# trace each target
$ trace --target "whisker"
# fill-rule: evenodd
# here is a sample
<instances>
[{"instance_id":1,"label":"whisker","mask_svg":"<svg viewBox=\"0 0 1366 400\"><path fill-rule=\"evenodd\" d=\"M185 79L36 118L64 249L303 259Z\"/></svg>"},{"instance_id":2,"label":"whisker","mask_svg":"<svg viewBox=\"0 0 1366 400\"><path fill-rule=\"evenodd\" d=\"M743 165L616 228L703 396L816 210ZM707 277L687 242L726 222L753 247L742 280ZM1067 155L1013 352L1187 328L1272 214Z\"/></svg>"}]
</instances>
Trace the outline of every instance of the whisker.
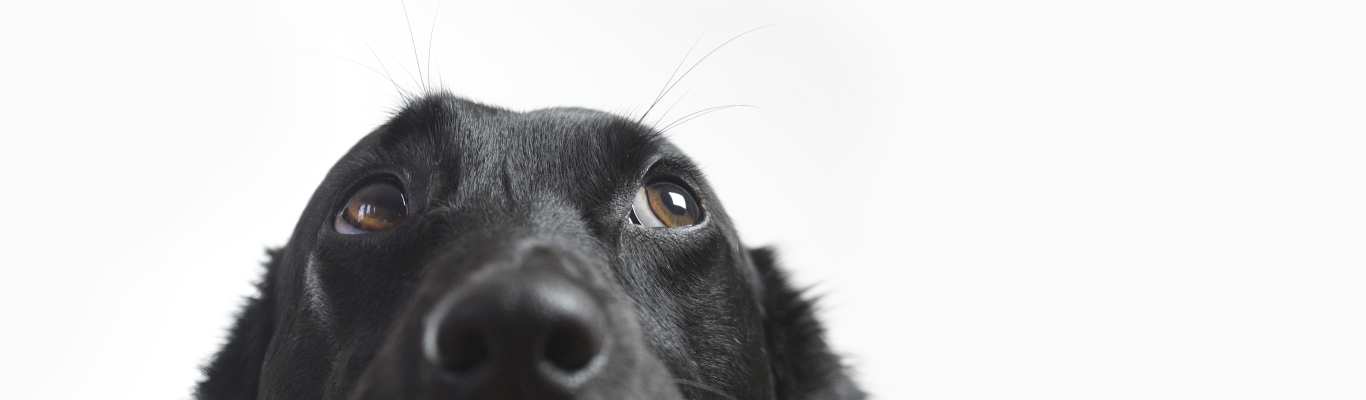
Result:
<instances>
[{"instance_id":1,"label":"whisker","mask_svg":"<svg viewBox=\"0 0 1366 400\"><path fill-rule=\"evenodd\" d=\"M435 68L436 75L437 85L436 87L441 88L445 87L444 82L442 79L442 75L439 60L431 66Z\"/></svg>"},{"instance_id":2,"label":"whisker","mask_svg":"<svg viewBox=\"0 0 1366 400\"><path fill-rule=\"evenodd\" d=\"M357 37L367 48L375 58L380 65L384 72L385 77L394 85L400 96L406 99L410 97L410 96L392 77L386 66L370 44L356 31L348 26L347 28L353 32Z\"/></svg>"},{"instance_id":3,"label":"whisker","mask_svg":"<svg viewBox=\"0 0 1366 400\"><path fill-rule=\"evenodd\" d=\"M703 35L700 35L698 39L692 44L666 82L666 84L662 87L660 92L646 111L641 116L637 123L642 123L649 113L667 93L677 73L684 64L694 48L700 41Z\"/></svg>"},{"instance_id":4,"label":"whisker","mask_svg":"<svg viewBox=\"0 0 1366 400\"><path fill-rule=\"evenodd\" d=\"M696 86L690 86L683 94L679 96L671 106L662 113L660 117L651 126L652 129L656 127L663 119L667 117L668 113L682 101L686 96Z\"/></svg>"},{"instance_id":5,"label":"whisker","mask_svg":"<svg viewBox=\"0 0 1366 400\"><path fill-rule=\"evenodd\" d=\"M737 400L736 397L730 395L719 390L699 382L675 378L676 383L690 386L704 390L718 395L730 400Z\"/></svg>"},{"instance_id":6,"label":"whisker","mask_svg":"<svg viewBox=\"0 0 1366 400\"><path fill-rule=\"evenodd\" d=\"M746 107L759 108L758 106L750 105L725 105L721 106L716 106L694 112L682 117L661 129L661 132L666 132L671 129L697 118L713 112L729 108L738 107Z\"/></svg>"},{"instance_id":7,"label":"whisker","mask_svg":"<svg viewBox=\"0 0 1366 400\"><path fill-rule=\"evenodd\" d=\"M382 49L379 51L383 52L398 64L402 71L403 70L421 89L421 81L414 76L411 71L406 68L401 61L390 53Z\"/></svg>"},{"instance_id":8,"label":"whisker","mask_svg":"<svg viewBox=\"0 0 1366 400\"><path fill-rule=\"evenodd\" d=\"M693 70L713 54L730 43L752 32L775 25L776 23L755 28L740 34L724 42L709 52L696 62L665 89L665 94L679 83Z\"/></svg>"},{"instance_id":9,"label":"whisker","mask_svg":"<svg viewBox=\"0 0 1366 400\"><path fill-rule=\"evenodd\" d=\"M415 62L415 67L418 72L418 77L422 79L423 75L421 60L416 47L415 37L413 31L408 11L406 8L406 1L400 1L400 2L403 9L408 32L410 36L410 40ZM418 84L424 92L427 91L427 87L423 82L423 80L418 80Z\"/></svg>"},{"instance_id":10,"label":"whisker","mask_svg":"<svg viewBox=\"0 0 1366 400\"><path fill-rule=\"evenodd\" d=\"M433 19L429 32L429 37L427 57L428 75L426 83L429 89L431 85L431 78L433 74L432 68L431 57L432 51L431 51L434 35L435 28L439 14L441 2L442 1L438 0L436 8L434 12Z\"/></svg>"},{"instance_id":11,"label":"whisker","mask_svg":"<svg viewBox=\"0 0 1366 400\"><path fill-rule=\"evenodd\" d=\"M396 82L395 82L383 73L367 65L357 61L347 58L339 56L328 54L324 54L324 55L346 61L350 62L363 67L374 72L395 85L396 89L398 86Z\"/></svg>"}]
</instances>

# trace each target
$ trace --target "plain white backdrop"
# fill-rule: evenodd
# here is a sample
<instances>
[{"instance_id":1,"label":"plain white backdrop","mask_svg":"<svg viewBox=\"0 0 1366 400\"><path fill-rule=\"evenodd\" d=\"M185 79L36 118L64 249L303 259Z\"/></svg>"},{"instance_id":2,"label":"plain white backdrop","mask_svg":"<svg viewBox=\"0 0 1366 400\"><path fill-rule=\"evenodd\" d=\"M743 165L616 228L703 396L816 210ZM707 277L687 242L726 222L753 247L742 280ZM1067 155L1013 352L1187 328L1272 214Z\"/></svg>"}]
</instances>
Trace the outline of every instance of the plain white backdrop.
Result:
<instances>
[{"instance_id":1,"label":"plain white backdrop","mask_svg":"<svg viewBox=\"0 0 1366 400\"><path fill-rule=\"evenodd\" d=\"M673 130L670 137L702 165L749 245L777 245L799 284L819 295L831 340L876 399L1360 399L1366 396L1366 27L1362 3L1349 1L1216 1L582 2L443 1L417 0L402 3L305 0L242 2L8 2L0 6L0 129L3 146L0 386L11 399L184 399L261 271L263 248L283 244L311 192L334 161L400 103L396 85L414 90L419 69L459 95L520 110L552 106L582 106L639 116L695 42L688 64L740 33L771 24L730 43L702 63L665 100L669 120L709 107L734 103L758 106L718 111Z\"/></svg>"}]
</instances>

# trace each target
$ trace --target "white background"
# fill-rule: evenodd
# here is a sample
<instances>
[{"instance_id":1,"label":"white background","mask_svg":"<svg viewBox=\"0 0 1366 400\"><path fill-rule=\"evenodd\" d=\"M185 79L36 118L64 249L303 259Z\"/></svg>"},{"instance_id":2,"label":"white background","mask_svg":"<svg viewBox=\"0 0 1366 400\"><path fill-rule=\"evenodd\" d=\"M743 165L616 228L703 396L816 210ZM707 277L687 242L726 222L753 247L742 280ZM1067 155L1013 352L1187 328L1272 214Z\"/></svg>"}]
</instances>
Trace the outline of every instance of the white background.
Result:
<instances>
[{"instance_id":1,"label":"white background","mask_svg":"<svg viewBox=\"0 0 1366 400\"><path fill-rule=\"evenodd\" d=\"M348 4L317 0L277 2L7 2L0 6L0 127L3 145L0 388L11 399L184 399L258 274L263 248L283 244L314 186L343 151L383 120L401 99L381 69L405 89L416 89L417 67L460 95L521 110L568 104L639 116L695 41L687 66L734 35L768 24L718 50L668 95L669 120L713 105L758 105L716 112L670 131L670 137L703 166L750 245L776 244L799 283L819 295L832 342L856 369L858 380L878 399L1360 399L1366 396L1366 21L1361 2L1269 1L1018 2L1002 1L771 3L596 2L443 2L411 0L412 39L399 1Z\"/></svg>"}]
</instances>

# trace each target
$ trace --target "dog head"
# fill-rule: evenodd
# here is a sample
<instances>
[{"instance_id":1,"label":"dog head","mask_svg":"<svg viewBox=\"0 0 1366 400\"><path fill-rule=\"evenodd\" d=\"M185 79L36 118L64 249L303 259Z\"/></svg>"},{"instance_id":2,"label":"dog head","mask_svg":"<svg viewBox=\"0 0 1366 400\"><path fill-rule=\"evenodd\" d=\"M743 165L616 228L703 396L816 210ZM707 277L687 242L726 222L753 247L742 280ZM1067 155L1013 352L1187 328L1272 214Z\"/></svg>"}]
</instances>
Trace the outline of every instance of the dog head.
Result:
<instances>
[{"instance_id":1,"label":"dog head","mask_svg":"<svg viewBox=\"0 0 1366 400\"><path fill-rule=\"evenodd\" d=\"M515 113L439 93L417 98L352 148L332 169L312 197L286 246L273 251L257 297L250 300L196 392L203 399L842 399L862 397L825 344L809 303L787 284L768 250L747 250L696 166L654 129L611 114L571 107Z\"/></svg>"}]
</instances>

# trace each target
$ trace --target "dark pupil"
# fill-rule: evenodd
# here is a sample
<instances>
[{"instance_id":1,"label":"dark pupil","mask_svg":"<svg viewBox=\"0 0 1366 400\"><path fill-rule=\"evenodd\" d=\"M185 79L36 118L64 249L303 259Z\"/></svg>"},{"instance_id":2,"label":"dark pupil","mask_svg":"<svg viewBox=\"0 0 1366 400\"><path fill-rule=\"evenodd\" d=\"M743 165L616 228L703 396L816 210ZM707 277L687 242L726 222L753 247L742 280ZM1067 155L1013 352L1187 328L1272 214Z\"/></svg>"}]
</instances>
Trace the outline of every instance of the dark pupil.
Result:
<instances>
[{"instance_id":1,"label":"dark pupil","mask_svg":"<svg viewBox=\"0 0 1366 400\"><path fill-rule=\"evenodd\" d=\"M660 193L661 202L665 205L669 212L678 216L682 216L687 214L689 206L685 198L686 194L668 190L661 190Z\"/></svg>"}]
</instances>

